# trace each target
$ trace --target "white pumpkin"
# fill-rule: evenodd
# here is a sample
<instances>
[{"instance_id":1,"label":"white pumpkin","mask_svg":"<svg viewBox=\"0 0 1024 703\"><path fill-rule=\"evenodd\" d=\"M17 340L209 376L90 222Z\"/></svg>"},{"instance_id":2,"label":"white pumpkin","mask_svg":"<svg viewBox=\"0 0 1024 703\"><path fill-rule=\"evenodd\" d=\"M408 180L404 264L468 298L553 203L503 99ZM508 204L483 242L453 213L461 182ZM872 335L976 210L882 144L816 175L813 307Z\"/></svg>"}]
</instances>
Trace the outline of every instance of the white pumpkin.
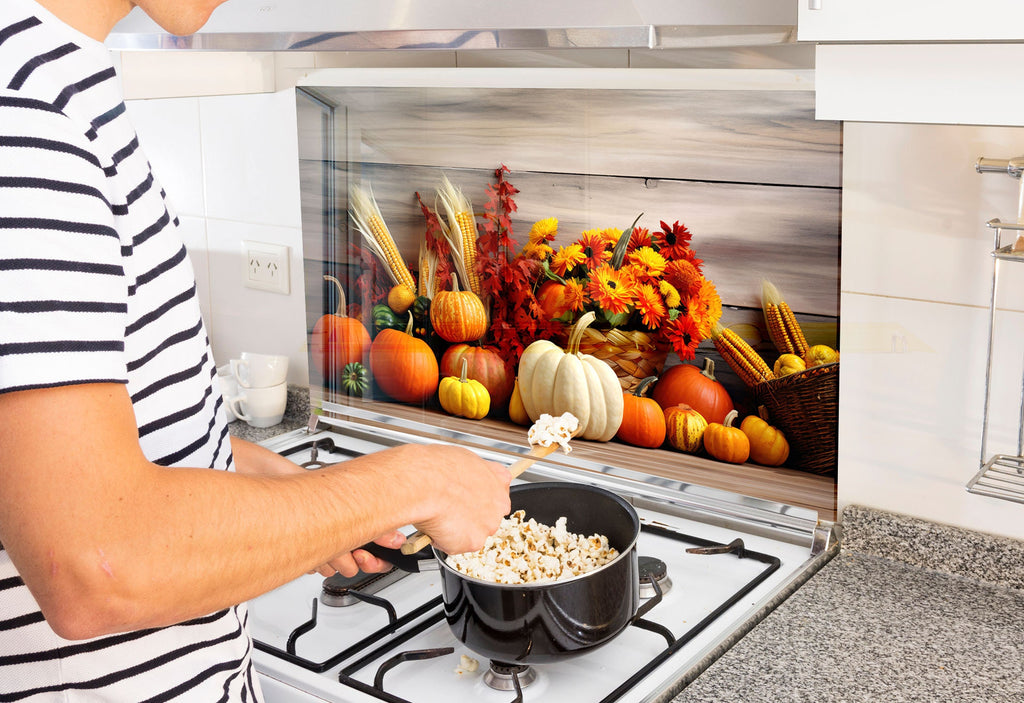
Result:
<instances>
[{"instance_id":1,"label":"white pumpkin","mask_svg":"<svg viewBox=\"0 0 1024 703\"><path fill-rule=\"evenodd\" d=\"M519 389L524 408L531 420L535 421L544 413L557 416L570 411L579 421L578 437L599 441L608 441L614 437L622 421L623 409L623 396L621 386L612 368L602 360L579 352L579 344L583 331L597 316L591 312L583 316L572 328L567 351L547 340L539 340L532 343L525 349L520 359L518 375Z\"/></svg>"}]
</instances>

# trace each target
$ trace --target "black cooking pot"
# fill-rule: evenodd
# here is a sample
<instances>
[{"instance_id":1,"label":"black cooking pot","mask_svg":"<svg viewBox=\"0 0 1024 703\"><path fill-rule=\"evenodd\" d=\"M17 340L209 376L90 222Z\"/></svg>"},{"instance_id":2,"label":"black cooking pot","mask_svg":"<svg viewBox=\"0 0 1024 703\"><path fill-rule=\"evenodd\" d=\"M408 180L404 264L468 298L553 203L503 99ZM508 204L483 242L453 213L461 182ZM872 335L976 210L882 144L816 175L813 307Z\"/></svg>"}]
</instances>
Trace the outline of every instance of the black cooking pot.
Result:
<instances>
[{"instance_id":1,"label":"black cooking pot","mask_svg":"<svg viewBox=\"0 0 1024 703\"><path fill-rule=\"evenodd\" d=\"M510 492L512 511L523 509L527 517L552 527L560 517L567 517L567 531L584 535L603 534L619 553L618 558L586 574L564 580L529 584L501 584L466 576L446 564L446 553L433 547L425 549L417 558L434 558L440 565L445 614L453 634L475 652L496 661L518 664L544 663L587 652L611 640L639 616L639 578L636 543L641 527L635 509L619 496L600 488L570 483L532 483L513 486ZM396 551L373 547L371 551L403 568L416 571Z\"/></svg>"}]
</instances>

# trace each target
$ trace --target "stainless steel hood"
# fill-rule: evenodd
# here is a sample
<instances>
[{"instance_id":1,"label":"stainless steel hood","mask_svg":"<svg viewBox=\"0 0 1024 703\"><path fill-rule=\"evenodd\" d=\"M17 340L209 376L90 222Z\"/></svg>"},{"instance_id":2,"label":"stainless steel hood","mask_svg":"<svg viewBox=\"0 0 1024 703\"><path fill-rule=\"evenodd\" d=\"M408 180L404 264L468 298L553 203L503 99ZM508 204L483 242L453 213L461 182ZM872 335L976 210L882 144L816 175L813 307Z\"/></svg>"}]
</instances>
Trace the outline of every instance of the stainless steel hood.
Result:
<instances>
[{"instance_id":1,"label":"stainless steel hood","mask_svg":"<svg viewBox=\"0 0 1024 703\"><path fill-rule=\"evenodd\" d=\"M165 32L137 8L115 27L106 44L114 49L174 49L252 51L482 50L493 49L570 49L593 48L652 49L758 46L795 42L797 6L792 0L491 0L229 0L216 10L205 27L197 34L179 38Z\"/></svg>"}]
</instances>

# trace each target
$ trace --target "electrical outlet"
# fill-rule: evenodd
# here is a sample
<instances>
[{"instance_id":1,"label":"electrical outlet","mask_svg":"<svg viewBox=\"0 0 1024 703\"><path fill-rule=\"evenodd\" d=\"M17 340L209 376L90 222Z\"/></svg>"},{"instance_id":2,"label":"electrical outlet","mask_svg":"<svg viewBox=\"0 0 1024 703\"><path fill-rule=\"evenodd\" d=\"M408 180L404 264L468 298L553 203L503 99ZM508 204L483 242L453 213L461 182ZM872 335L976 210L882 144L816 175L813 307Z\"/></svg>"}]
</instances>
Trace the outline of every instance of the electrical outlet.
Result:
<instances>
[{"instance_id":1,"label":"electrical outlet","mask_svg":"<svg viewBox=\"0 0 1024 703\"><path fill-rule=\"evenodd\" d=\"M243 280L246 287L276 292L288 295L290 291L289 262L289 246L247 241L242 241L242 252Z\"/></svg>"}]
</instances>

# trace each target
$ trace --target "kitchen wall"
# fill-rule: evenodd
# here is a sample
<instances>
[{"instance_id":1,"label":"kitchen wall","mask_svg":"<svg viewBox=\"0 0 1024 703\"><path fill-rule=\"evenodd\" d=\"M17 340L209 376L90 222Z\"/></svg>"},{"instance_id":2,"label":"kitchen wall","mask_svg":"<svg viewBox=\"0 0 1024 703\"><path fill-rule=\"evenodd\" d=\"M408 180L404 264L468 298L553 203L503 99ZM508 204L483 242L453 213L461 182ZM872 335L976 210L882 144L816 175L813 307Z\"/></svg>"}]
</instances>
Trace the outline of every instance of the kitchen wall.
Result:
<instances>
[{"instance_id":1,"label":"kitchen wall","mask_svg":"<svg viewBox=\"0 0 1024 703\"><path fill-rule=\"evenodd\" d=\"M843 236L841 289L841 341L839 507L855 503L1024 539L1024 505L967 493L964 486L979 468L992 270L993 233L984 224L992 218L1016 221L1019 183L1005 174L976 174L973 163L981 156L1008 158L1024 153L1024 128L846 122L844 128ZM1002 265L993 373L994 402L990 415L990 450L1016 455L1024 346L1024 264Z\"/></svg>"},{"instance_id":2,"label":"kitchen wall","mask_svg":"<svg viewBox=\"0 0 1024 703\"><path fill-rule=\"evenodd\" d=\"M984 389L992 236L983 224L991 218L1016 219L1017 182L1005 176L975 174L972 163L979 156L1012 157L1024 152L1024 129L967 126L847 123L844 131L842 288L840 298L842 354L839 489L840 506L856 503L1024 539L1024 507L1006 501L968 494L964 487L979 466ZM293 361L289 381L306 383L302 294L297 284L288 296L243 288L241 281L241 240L247 238L290 246L292 281L299 281L301 258L292 92L279 89L322 58L288 54L267 64L266 56L230 65L242 75L210 88L211 66L195 68L186 80L204 85L177 94L207 95L210 90L244 94L178 98L151 98L175 90L159 88L167 73L161 68L136 71L137 58L125 62L126 91L131 98L129 108L159 176L178 207L201 287L215 355L222 362L244 349L287 353ZM1015 455L1024 326L1024 271L1008 269L1000 291L992 446ZM455 65L445 54L429 54L427 61ZM536 61L577 62L578 57L535 57ZM592 60L620 66L621 60L601 54ZM339 62L364 60L358 56L328 58Z\"/></svg>"}]
</instances>

